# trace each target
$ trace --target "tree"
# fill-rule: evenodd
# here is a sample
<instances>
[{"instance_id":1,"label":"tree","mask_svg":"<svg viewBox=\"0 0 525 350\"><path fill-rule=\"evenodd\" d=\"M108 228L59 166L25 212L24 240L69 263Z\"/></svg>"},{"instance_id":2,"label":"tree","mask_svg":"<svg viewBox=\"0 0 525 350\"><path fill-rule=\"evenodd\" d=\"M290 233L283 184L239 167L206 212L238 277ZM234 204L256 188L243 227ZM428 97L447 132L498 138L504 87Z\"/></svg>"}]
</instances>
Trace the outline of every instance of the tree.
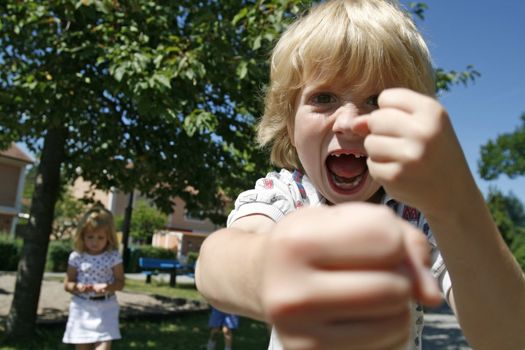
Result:
<instances>
[{"instance_id":1,"label":"tree","mask_svg":"<svg viewBox=\"0 0 525 350\"><path fill-rule=\"evenodd\" d=\"M494 187L490 187L486 202L491 212L495 222L508 246L511 247L515 241L520 240L520 235L525 232L525 213L523 205L515 195L511 193L505 195Z\"/></svg>"},{"instance_id":2,"label":"tree","mask_svg":"<svg viewBox=\"0 0 525 350\"><path fill-rule=\"evenodd\" d=\"M478 164L479 172L481 177L487 180L491 180L496 179L499 175L504 174L512 178L518 176L525 175L525 113L521 115L522 125L516 128L513 132L500 135L494 140L489 140L485 145L481 146L481 158Z\"/></svg>"},{"instance_id":3,"label":"tree","mask_svg":"<svg viewBox=\"0 0 525 350\"><path fill-rule=\"evenodd\" d=\"M29 227L25 236L22 257L19 264L14 298L7 322L7 332L12 338L30 336L34 329L38 299L56 201L62 184L71 183L80 175L100 189L107 190L114 186L125 192L135 189L146 194L164 211L171 209L171 198L178 196L185 200L190 211L198 210L214 220L225 218L221 210L224 196L245 187L255 169L267 169L266 158L255 150L253 125L260 106L260 91L267 74L267 53L272 41L286 24L286 19L299 11L296 1L265 1L229 0L200 2L191 0L163 1L58 0L52 2L11 0L0 4L0 148L4 148L12 141L24 141L33 152L41 154L30 211Z\"/></svg>"},{"instance_id":4,"label":"tree","mask_svg":"<svg viewBox=\"0 0 525 350\"><path fill-rule=\"evenodd\" d=\"M135 205L131 222L131 236L136 241L144 243L151 243L152 237L156 230L165 228L167 219L166 215L150 205L149 203L143 200L139 200ZM117 223L117 227L121 227L123 223L123 217L116 218Z\"/></svg>"},{"instance_id":5,"label":"tree","mask_svg":"<svg viewBox=\"0 0 525 350\"><path fill-rule=\"evenodd\" d=\"M487 180L492 180L504 174L511 178L519 176L525 175L525 113L521 115L522 125L516 128L513 132L501 134L494 140L490 140L480 147L481 157L478 163L478 169L481 177ZM492 213L503 237L509 246L514 255L521 265L525 272L525 214L521 203L514 195L504 196L493 189L489 195L487 200Z\"/></svg>"},{"instance_id":6,"label":"tree","mask_svg":"<svg viewBox=\"0 0 525 350\"><path fill-rule=\"evenodd\" d=\"M489 191L486 201L496 224L504 240L524 270L525 272L525 211L523 205L515 195L511 193L505 195L500 191L493 187Z\"/></svg>"},{"instance_id":7,"label":"tree","mask_svg":"<svg viewBox=\"0 0 525 350\"><path fill-rule=\"evenodd\" d=\"M53 224L52 234L55 239L63 239L72 237L78 225L79 220L87 209L87 204L76 198L71 194L69 189L64 189L60 192L60 196L55 205L55 210Z\"/></svg>"}]
</instances>

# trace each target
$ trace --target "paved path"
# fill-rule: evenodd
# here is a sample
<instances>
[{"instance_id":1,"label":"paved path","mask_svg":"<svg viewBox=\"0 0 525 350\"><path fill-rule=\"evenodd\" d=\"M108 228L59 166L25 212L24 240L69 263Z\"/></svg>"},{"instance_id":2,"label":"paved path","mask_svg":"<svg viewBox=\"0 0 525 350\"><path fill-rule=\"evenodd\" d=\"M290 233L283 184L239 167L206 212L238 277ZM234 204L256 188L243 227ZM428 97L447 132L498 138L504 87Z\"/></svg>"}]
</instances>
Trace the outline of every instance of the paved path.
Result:
<instances>
[{"instance_id":1,"label":"paved path","mask_svg":"<svg viewBox=\"0 0 525 350\"><path fill-rule=\"evenodd\" d=\"M457 322L456 318L446 304L444 304L439 308L425 311L425 325L423 333L423 350L466 350L471 349L468 344Z\"/></svg>"},{"instance_id":2,"label":"paved path","mask_svg":"<svg viewBox=\"0 0 525 350\"><path fill-rule=\"evenodd\" d=\"M140 315L167 315L176 312L181 312L197 310L205 310L209 307L204 303L164 297L156 295L152 295L139 293L124 292L117 292L117 296L121 309L121 314L124 318ZM50 280L44 279L42 283L41 292L37 314L38 314L37 322L42 323L66 322L67 318L68 309L71 297L70 293L65 292L62 283L54 279ZM0 318L4 318L8 315L13 295L15 283L15 274L11 272L0 272ZM178 276L176 280L180 283L194 283L185 276ZM127 274L126 278L144 279L144 275L140 274ZM63 278L64 274L46 274L46 276L58 276ZM163 276L159 276L169 281L169 275Z\"/></svg>"},{"instance_id":3,"label":"paved path","mask_svg":"<svg viewBox=\"0 0 525 350\"><path fill-rule=\"evenodd\" d=\"M423 336L423 350L466 350L470 349L455 319L448 306L444 305L440 308L431 310L425 314L425 326ZM188 302L183 299L174 299L138 293L124 292L116 292L121 308L121 314L124 318L140 315L164 315L195 310L206 310L208 305L192 302ZM38 323L65 322L67 319L67 313L71 295L63 290L63 284L55 279L51 280L44 279L41 290L38 309ZM9 311L15 286L15 274L10 272L0 272L0 319L5 318ZM178 276L176 280L180 283L194 283L187 276ZM143 279L145 275L139 274L126 274L126 278ZM46 276L57 276L62 278L64 274L46 274ZM168 281L169 275L159 276Z\"/></svg>"}]
</instances>

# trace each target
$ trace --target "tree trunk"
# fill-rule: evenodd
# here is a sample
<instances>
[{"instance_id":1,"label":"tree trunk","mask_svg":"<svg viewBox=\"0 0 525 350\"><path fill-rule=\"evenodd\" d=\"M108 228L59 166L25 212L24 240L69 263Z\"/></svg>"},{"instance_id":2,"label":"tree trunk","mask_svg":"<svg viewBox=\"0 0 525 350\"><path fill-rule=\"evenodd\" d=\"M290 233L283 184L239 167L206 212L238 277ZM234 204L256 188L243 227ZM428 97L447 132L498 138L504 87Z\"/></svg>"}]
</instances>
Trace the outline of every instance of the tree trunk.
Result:
<instances>
[{"instance_id":1,"label":"tree trunk","mask_svg":"<svg viewBox=\"0 0 525 350\"><path fill-rule=\"evenodd\" d=\"M54 209L60 189L60 168L64 159L67 129L60 127L48 129L44 141L42 153L35 181L35 188L32 200L29 223L23 238L24 242L18 268L14 296L6 324L6 333L8 338L13 340L28 339L33 336L36 323L38 303L43 275L45 266L49 239L51 233L54 214Z\"/></svg>"},{"instance_id":2,"label":"tree trunk","mask_svg":"<svg viewBox=\"0 0 525 350\"><path fill-rule=\"evenodd\" d=\"M129 261L130 257L129 244L129 237L131 226L131 221L133 208L134 194L134 189L129 194L127 208L126 206L125 212L122 231L123 233L122 237L123 249L123 265L126 272L129 272Z\"/></svg>"}]
</instances>

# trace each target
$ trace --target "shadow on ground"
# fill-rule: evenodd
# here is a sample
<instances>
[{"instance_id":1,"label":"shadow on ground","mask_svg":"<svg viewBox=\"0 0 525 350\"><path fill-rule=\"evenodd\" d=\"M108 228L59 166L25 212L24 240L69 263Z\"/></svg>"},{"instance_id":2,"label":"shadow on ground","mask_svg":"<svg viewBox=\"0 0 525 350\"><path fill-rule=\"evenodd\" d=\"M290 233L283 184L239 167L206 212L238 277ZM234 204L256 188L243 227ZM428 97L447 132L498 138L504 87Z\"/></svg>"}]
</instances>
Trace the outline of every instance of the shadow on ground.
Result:
<instances>
[{"instance_id":1,"label":"shadow on ground","mask_svg":"<svg viewBox=\"0 0 525 350\"><path fill-rule=\"evenodd\" d=\"M461 330L457 325L457 321L451 310L445 302L440 307L426 310L425 315L425 326L423 332L423 349L428 350L464 350L471 349L466 340Z\"/></svg>"}]
</instances>

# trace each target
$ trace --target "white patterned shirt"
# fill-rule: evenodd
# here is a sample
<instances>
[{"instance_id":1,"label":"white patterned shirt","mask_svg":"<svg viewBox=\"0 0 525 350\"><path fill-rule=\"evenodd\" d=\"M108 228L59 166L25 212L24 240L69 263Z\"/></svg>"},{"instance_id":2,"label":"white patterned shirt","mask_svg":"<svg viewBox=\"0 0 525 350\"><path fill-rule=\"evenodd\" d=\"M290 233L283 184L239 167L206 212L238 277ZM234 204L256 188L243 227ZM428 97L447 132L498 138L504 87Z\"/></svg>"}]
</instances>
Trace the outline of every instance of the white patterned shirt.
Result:
<instances>
[{"instance_id":1,"label":"white patterned shirt","mask_svg":"<svg viewBox=\"0 0 525 350\"><path fill-rule=\"evenodd\" d=\"M267 216L276 222L297 209L306 206L318 206L326 203L326 201L306 176L297 171L291 172L284 169L279 172L270 172L265 178L259 179L256 183L255 188L241 193L236 200L234 209L230 214L227 222L228 226L236 220L247 215L259 214ZM451 283L449 275L427 221L419 211L396 201L385 194L381 202L390 207L395 213L423 231L431 247L431 270L439 285L443 295L447 297L451 287ZM421 306L415 303L411 309L412 321L411 339L406 350L420 350L422 345L421 337L423 328L423 310ZM268 350L283 350L274 328Z\"/></svg>"},{"instance_id":2,"label":"white patterned shirt","mask_svg":"<svg viewBox=\"0 0 525 350\"><path fill-rule=\"evenodd\" d=\"M75 251L71 252L68 260L68 264L76 269L77 273L77 283L87 284L104 283L110 284L114 282L114 278L113 267L123 262L118 250L113 250L111 251L104 251L103 253L96 255L91 255L87 253L82 253ZM90 292L85 295L92 295L97 294L94 292Z\"/></svg>"}]
</instances>

